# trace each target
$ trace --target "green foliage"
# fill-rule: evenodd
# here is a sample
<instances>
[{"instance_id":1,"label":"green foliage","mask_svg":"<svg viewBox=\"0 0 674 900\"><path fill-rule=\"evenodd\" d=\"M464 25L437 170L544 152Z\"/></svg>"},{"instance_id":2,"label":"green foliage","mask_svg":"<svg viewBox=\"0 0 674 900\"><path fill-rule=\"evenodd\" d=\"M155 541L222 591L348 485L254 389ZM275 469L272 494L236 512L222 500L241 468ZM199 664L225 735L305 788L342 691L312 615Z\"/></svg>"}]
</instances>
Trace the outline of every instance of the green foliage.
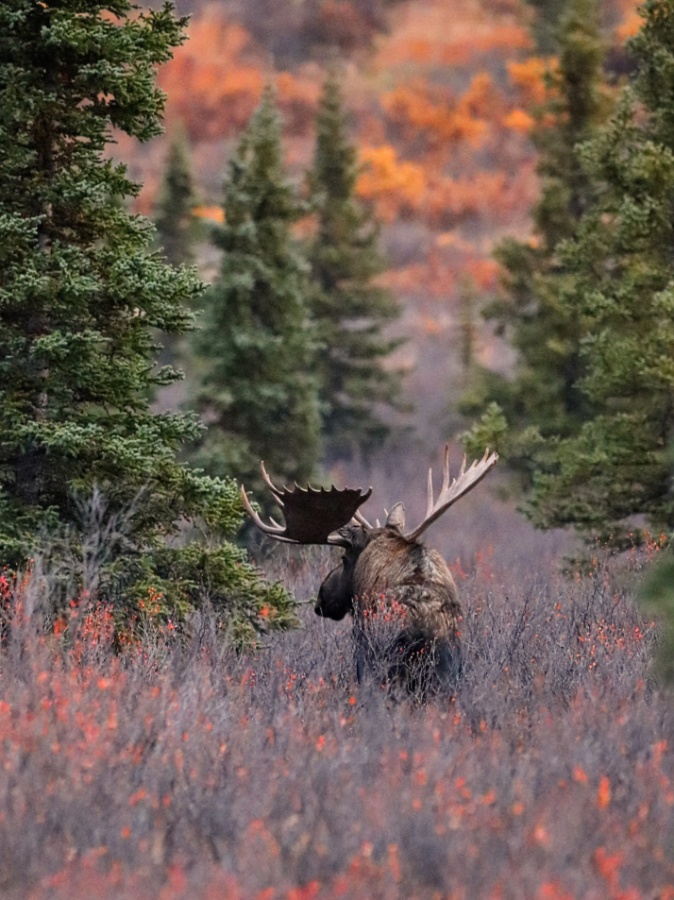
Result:
<instances>
[{"instance_id":1,"label":"green foliage","mask_svg":"<svg viewBox=\"0 0 674 900\"><path fill-rule=\"evenodd\" d=\"M663 552L663 557L651 571L643 586L641 593L641 604L646 612L657 617L659 621L658 644L655 660L655 673L664 682L671 686L674 682L674 556L671 543Z\"/></svg>"},{"instance_id":2,"label":"green foliage","mask_svg":"<svg viewBox=\"0 0 674 900\"><path fill-rule=\"evenodd\" d=\"M194 245L201 231L200 224L193 212L196 200L192 176L186 132L182 127L176 127L173 132L166 159L164 176L154 212L154 222L156 229L155 247L171 266L193 265L195 261ZM158 337L163 348L158 357L160 364L172 366L182 363L182 369L190 365L185 353L187 340L183 335L165 334ZM185 298L188 304L192 298Z\"/></svg>"},{"instance_id":3,"label":"green foliage","mask_svg":"<svg viewBox=\"0 0 674 900\"><path fill-rule=\"evenodd\" d=\"M582 167L580 144L591 137L606 117L610 103L601 79L602 47L599 37L596 0L570 0L560 23L558 69L549 75L550 100L537 112L538 124L532 137L540 153L541 198L534 210L534 239L528 243L508 238L497 248L496 256L503 266L504 294L486 310L486 315L511 342L518 354L513 378L483 372L462 406L464 412L475 413L487 403L497 403L502 414L499 419L492 409L466 437L473 446L478 436L496 448L518 474L522 488L531 488L534 472L542 465L546 440L563 438L576 432L580 424L593 416L592 402L579 384L586 366L580 345L587 326L583 309L572 300L577 288L576 270L559 252L560 242L573 238L597 188L594 178Z\"/></svg>"},{"instance_id":4,"label":"green foliage","mask_svg":"<svg viewBox=\"0 0 674 900\"><path fill-rule=\"evenodd\" d=\"M354 193L358 167L356 150L349 140L347 123L337 79L333 73L326 80L316 119L316 145L313 166L308 176L313 208L317 216L317 228L308 250L315 285L311 305L320 344L318 360L322 425L326 453L331 457L348 456L355 450L367 453L381 444L390 430L382 416L383 411L401 408L402 373L384 368L384 360L402 342L384 337L383 329L399 315L399 309L391 293L372 282L386 267L377 247L378 231L370 213L358 203Z\"/></svg>"},{"instance_id":5,"label":"green foliage","mask_svg":"<svg viewBox=\"0 0 674 900\"><path fill-rule=\"evenodd\" d=\"M671 254L674 187L674 82L667 79L674 70L674 4L654 2L643 5L644 26L629 47L638 69L633 85L625 89L610 119L600 129L588 117L593 107L585 100L579 123L586 121L585 141L574 149L574 166L582 166L581 174L563 182L567 192L568 234L551 211L563 208L558 202L546 203L559 192L545 192L536 217L541 238L540 249L509 243L503 257L509 272L511 307L501 306L495 312L504 326L511 324L521 363L502 408L515 427L500 438L507 457L516 458L528 429L533 456L520 456L521 469L528 459L534 482L530 512L537 525L546 528L573 524L587 535L620 545L626 540L631 515L642 514L658 529L672 527L674 517L668 444L673 428L674 352L674 295ZM575 63L575 71L590 73L593 66ZM558 152L543 157L561 166ZM583 138L582 128L561 132ZM489 420L498 427L502 424L492 409ZM578 45L568 60L578 59ZM573 96L588 97L576 87Z\"/></svg>"},{"instance_id":6,"label":"green foliage","mask_svg":"<svg viewBox=\"0 0 674 900\"><path fill-rule=\"evenodd\" d=\"M535 10L535 18L532 26L538 52L542 54L553 54L558 48L558 36L559 22L567 4L567 0L525 0Z\"/></svg>"},{"instance_id":7,"label":"green foliage","mask_svg":"<svg viewBox=\"0 0 674 900\"><path fill-rule=\"evenodd\" d=\"M633 514L644 514L657 530L674 525L674 501L671 495L671 466L667 448L674 424L674 288L671 252L674 191L674 81L669 78L674 68L674 2L650 2L643 5L644 27L629 46L638 68L633 85L626 89L608 125L583 148L583 166L596 187L596 201L583 218L575 240L566 242L559 252L564 263L574 274L574 289L565 300L584 322L580 346L584 372L579 384L594 414L573 433L559 441L548 469L536 484L533 509L535 520L545 527L573 523L587 532L610 536L620 542L629 526L624 521Z\"/></svg>"},{"instance_id":8,"label":"green foliage","mask_svg":"<svg viewBox=\"0 0 674 900\"><path fill-rule=\"evenodd\" d=\"M468 454L475 457L483 453L486 446L502 455L505 438L508 433L508 424L498 403L490 402L480 421L474 425L470 431L462 435L462 441Z\"/></svg>"},{"instance_id":9,"label":"green foliage","mask_svg":"<svg viewBox=\"0 0 674 900\"><path fill-rule=\"evenodd\" d=\"M128 0L94 3L87 0L42 4L27 0L7 0L0 8L0 557L6 565L21 565L39 537L59 529L78 531L76 495L104 494L112 515L133 507L124 551L117 554L117 566L160 550L182 520L202 520L210 527L232 532L244 517L233 484L208 478L176 462L179 445L197 438L201 427L192 415L151 413L147 400L153 388L171 383L180 376L169 367L154 366L156 330L178 335L191 328L191 314L186 310L203 288L191 269L170 267L148 250L154 236L148 221L125 212L122 201L140 188L128 180L125 167L102 157L114 128L145 141L159 133L165 97L155 86L155 66L169 59L173 48L182 42L185 20L174 17L170 3L157 12L138 12ZM249 570L251 589L265 590ZM219 585L223 598L227 591L226 581Z\"/></svg>"},{"instance_id":10,"label":"green foliage","mask_svg":"<svg viewBox=\"0 0 674 900\"><path fill-rule=\"evenodd\" d=\"M279 583L267 584L260 579L259 572L248 560L246 552L228 542L212 550L194 541L182 547L169 547L165 545L141 555L132 561L125 560L122 572L118 574L114 566L106 575L106 592L113 597L121 590L127 611L126 625L132 621L128 618L129 606L140 616L147 607L149 596L155 601L154 614L163 617L171 615L183 619L197 608L209 607L215 615L218 628L237 646L249 645L264 634L298 626L294 601Z\"/></svg>"},{"instance_id":11,"label":"green foliage","mask_svg":"<svg viewBox=\"0 0 674 900\"><path fill-rule=\"evenodd\" d=\"M196 364L202 368L195 403L210 426L207 434L198 447L195 458L210 474L235 476L249 487L264 489L259 472L259 462L263 459L270 473L287 482L305 482L313 470L319 453L319 427L317 385L312 369L315 340L307 306L309 291L308 268L290 229L305 212L284 174L280 141L281 125L271 89L267 89L231 163L224 189L225 222L214 240L223 253L220 277L206 295L202 327L195 340Z\"/></svg>"},{"instance_id":12,"label":"green foliage","mask_svg":"<svg viewBox=\"0 0 674 900\"><path fill-rule=\"evenodd\" d=\"M178 130L170 143L165 166L165 172L155 211L154 220L159 244L168 262L173 265L188 265L194 262L193 244L197 231L197 223L192 211L196 202L186 138L184 131Z\"/></svg>"}]
</instances>

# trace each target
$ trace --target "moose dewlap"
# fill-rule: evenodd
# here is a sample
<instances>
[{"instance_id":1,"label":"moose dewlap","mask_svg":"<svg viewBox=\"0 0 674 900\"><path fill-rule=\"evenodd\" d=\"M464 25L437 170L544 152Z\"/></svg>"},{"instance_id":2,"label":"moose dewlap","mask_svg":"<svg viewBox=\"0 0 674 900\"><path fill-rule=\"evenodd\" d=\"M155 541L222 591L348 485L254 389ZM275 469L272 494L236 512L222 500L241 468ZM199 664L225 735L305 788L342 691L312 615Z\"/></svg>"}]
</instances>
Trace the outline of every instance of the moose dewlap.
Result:
<instances>
[{"instance_id":1,"label":"moose dewlap","mask_svg":"<svg viewBox=\"0 0 674 900\"><path fill-rule=\"evenodd\" d=\"M285 526L264 523L252 507L242 486L242 499L257 528L276 540L299 544L323 544L343 547L342 562L329 573L320 587L315 610L318 615L340 621L348 612L356 618L357 668L359 681L367 667L381 673L387 682L401 684L413 692L453 684L460 667L459 623L460 609L456 587L447 564L439 552L425 547L419 540L422 533L454 503L474 487L494 467L499 455L486 451L484 457L467 468L465 456L458 476L450 480L449 447L445 447L443 481L439 496L434 501L431 469L428 478L428 501L425 519L412 531L405 533L404 505L398 502L389 513L383 526L371 526L358 509L372 494L355 489L276 488L261 463L262 476L284 513Z\"/></svg>"}]
</instances>

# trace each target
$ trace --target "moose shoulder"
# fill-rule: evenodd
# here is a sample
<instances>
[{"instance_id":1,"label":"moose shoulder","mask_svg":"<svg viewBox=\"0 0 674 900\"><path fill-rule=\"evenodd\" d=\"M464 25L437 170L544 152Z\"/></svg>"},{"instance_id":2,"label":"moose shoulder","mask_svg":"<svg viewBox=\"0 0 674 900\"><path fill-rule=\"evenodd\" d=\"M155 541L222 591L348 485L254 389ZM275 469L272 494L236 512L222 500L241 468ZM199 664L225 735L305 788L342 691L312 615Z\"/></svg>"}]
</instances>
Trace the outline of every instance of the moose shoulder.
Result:
<instances>
[{"instance_id":1,"label":"moose shoulder","mask_svg":"<svg viewBox=\"0 0 674 900\"><path fill-rule=\"evenodd\" d=\"M271 482L262 464L263 477L284 513L286 526L264 523L252 508L242 487L242 500L258 528L275 539L291 543L336 545L344 549L342 560L328 575L320 586L315 612L323 617L339 620L349 613L355 616L359 644L358 673L360 677L367 658L383 654L389 656L394 670L388 676L415 686L415 662L424 657L424 666L431 659L441 681L457 670L460 650L458 628L460 609L456 587L447 565L439 552L425 547L419 540L422 533L461 497L474 487L497 462L497 454L486 455L466 469L465 460L457 477L450 480L449 451L446 446L442 488L436 501L433 496L432 474L429 470L427 511L423 521L413 531L405 532L404 504L398 502L388 515L384 525L371 526L358 509L372 493L351 489L279 489ZM391 611L397 612L397 624L382 644L373 634L372 623L378 609L388 611L384 618L390 623Z\"/></svg>"}]
</instances>

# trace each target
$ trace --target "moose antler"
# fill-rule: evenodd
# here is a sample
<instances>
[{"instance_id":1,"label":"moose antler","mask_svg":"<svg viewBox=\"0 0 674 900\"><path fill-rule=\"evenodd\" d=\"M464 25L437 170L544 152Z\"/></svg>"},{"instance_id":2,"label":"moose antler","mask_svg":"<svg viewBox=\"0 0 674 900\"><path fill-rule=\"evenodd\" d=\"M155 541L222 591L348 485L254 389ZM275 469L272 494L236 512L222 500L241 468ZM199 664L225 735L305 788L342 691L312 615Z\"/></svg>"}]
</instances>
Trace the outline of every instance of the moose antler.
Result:
<instances>
[{"instance_id":1,"label":"moose antler","mask_svg":"<svg viewBox=\"0 0 674 900\"><path fill-rule=\"evenodd\" d=\"M371 496L372 488L364 493L359 489L338 489L333 486L329 489L301 488L295 484L295 489L278 488L273 484L262 462L261 471L264 480L284 513L285 526L279 525L272 517L267 525L253 509L248 499L245 488L241 486L241 496L246 509L256 525L261 531L279 541L298 544L328 544L348 546L348 541L336 532L354 518L358 523L370 527L358 509Z\"/></svg>"},{"instance_id":2,"label":"moose antler","mask_svg":"<svg viewBox=\"0 0 674 900\"><path fill-rule=\"evenodd\" d=\"M464 454L461 468L458 477L450 481L449 460L449 445L446 445L444 454L443 481L441 490L436 502L433 497L432 467L428 473L428 498L426 514L422 522L411 532L404 535L408 540L415 540L455 502L473 488L493 467L498 459L498 455L495 451L490 456L488 448L480 461L475 460L466 471L466 458Z\"/></svg>"}]
</instances>

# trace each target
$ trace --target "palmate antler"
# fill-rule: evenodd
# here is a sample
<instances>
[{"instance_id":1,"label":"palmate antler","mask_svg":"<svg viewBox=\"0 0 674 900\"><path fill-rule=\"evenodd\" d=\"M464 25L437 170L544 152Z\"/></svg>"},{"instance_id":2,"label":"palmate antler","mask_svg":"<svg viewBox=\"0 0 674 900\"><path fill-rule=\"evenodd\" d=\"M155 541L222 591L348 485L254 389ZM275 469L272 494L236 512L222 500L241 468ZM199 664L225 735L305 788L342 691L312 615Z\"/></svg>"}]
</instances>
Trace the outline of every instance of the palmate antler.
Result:
<instances>
[{"instance_id":1,"label":"palmate antler","mask_svg":"<svg viewBox=\"0 0 674 900\"><path fill-rule=\"evenodd\" d=\"M284 513L285 526L281 526L270 517L270 524L266 524L253 509L242 485L241 490L242 499L246 509L258 528L266 534L279 541L298 544L327 544L348 546L348 541L338 534L338 530L354 519L359 524L371 528L358 509L371 496L372 488L365 492L358 489L338 489L333 486L328 490L308 487L304 489L296 485L294 489L277 488L268 476L263 463L261 463L262 476Z\"/></svg>"},{"instance_id":2,"label":"palmate antler","mask_svg":"<svg viewBox=\"0 0 674 900\"><path fill-rule=\"evenodd\" d=\"M360 525L368 531L374 530L358 509L371 496L372 488L364 492L360 489L338 489L333 486L329 489L300 488L297 484L293 489L275 487L261 462L262 476L284 513L285 525L280 525L270 517L270 524L265 523L252 508L243 485L241 491L243 503L258 528L267 535L279 541L298 544L327 544L349 547L351 541L338 531L351 522ZM403 536L413 542L455 502L473 488L493 468L499 456L486 450L482 460L473 462L467 470L465 456L458 476L450 481L449 460L449 445L445 446L442 488L436 501L433 497L432 470L428 472L428 499L425 519L412 531ZM404 507L397 503L387 518L387 524L402 531L404 527Z\"/></svg>"},{"instance_id":3,"label":"palmate antler","mask_svg":"<svg viewBox=\"0 0 674 900\"><path fill-rule=\"evenodd\" d=\"M461 468L458 477L450 481L449 460L449 445L445 445L442 488L436 501L434 501L433 494L432 467L428 473L428 495L426 515L421 523L411 532L404 534L408 540L415 540L455 502L476 486L479 482L493 467L499 458L496 452L490 455L488 448L480 461L475 460L466 471L466 458L464 454Z\"/></svg>"}]
</instances>

